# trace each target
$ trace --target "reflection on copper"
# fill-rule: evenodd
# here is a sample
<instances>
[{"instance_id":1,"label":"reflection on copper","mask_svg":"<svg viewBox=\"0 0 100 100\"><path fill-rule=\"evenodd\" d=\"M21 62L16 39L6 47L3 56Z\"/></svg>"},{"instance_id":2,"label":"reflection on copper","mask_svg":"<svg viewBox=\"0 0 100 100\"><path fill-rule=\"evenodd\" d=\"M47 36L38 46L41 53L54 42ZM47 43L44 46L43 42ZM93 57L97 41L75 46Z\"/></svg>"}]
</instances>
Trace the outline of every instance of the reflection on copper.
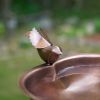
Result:
<instances>
[{"instance_id":1,"label":"reflection on copper","mask_svg":"<svg viewBox=\"0 0 100 100\"><path fill-rule=\"evenodd\" d=\"M40 56L45 62L45 64L39 65L40 66L34 68L27 72L23 75L20 81L20 85L22 89L29 98L31 98L31 100L100 100L100 55L98 54L88 54L80 55L69 57L65 57L64 59L58 60L59 57L62 53L62 51L60 47L52 45L54 44L50 42L46 34L40 32L39 30L33 29L32 31L28 32L28 36L33 46L37 49Z\"/></svg>"},{"instance_id":2,"label":"reflection on copper","mask_svg":"<svg viewBox=\"0 0 100 100\"><path fill-rule=\"evenodd\" d=\"M22 89L32 100L100 100L100 55L92 55L88 54L86 55L82 55L70 57L65 58L56 62L52 65L40 65L39 67L35 68L24 74L20 81L20 85Z\"/></svg>"}]
</instances>

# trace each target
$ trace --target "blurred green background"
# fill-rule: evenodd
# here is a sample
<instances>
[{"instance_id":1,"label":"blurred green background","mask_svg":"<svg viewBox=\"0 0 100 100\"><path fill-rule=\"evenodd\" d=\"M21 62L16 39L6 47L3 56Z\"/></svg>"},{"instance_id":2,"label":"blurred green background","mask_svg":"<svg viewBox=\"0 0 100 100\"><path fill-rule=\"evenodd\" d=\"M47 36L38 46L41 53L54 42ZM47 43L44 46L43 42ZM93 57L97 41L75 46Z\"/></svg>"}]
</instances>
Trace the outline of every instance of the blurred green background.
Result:
<instances>
[{"instance_id":1,"label":"blurred green background","mask_svg":"<svg viewBox=\"0 0 100 100\"><path fill-rule=\"evenodd\" d=\"M30 69L35 66L43 63L43 62L38 55L37 51L31 45L31 44L25 35L25 33L29 31L34 27L38 28L40 27L46 30L47 31L50 38L54 43L59 45L63 48L63 53L62 57L63 57L84 53L100 53L100 0L48 0L0 0L0 100L28 100L28 99L22 92L19 87L19 83L18 83L21 76L25 71Z\"/></svg>"}]
</instances>

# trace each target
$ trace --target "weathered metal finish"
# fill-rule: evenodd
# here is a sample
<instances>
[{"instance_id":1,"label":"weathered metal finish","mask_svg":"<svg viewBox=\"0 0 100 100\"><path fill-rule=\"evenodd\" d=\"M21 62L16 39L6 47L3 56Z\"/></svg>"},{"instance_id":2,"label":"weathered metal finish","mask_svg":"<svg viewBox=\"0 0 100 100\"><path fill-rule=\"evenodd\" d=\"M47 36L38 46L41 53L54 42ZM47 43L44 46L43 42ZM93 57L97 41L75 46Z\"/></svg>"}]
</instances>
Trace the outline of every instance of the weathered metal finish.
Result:
<instances>
[{"instance_id":1,"label":"weathered metal finish","mask_svg":"<svg viewBox=\"0 0 100 100\"><path fill-rule=\"evenodd\" d=\"M20 81L20 85L25 94L31 98L31 100L100 100L100 55L98 54L88 54L84 55L81 55L69 57L63 59L56 62L52 65L49 66L44 64L45 65L40 65L39 67L32 69L24 74L21 79Z\"/></svg>"},{"instance_id":2,"label":"weathered metal finish","mask_svg":"<svg viewBox=\"0 0 100 100\"><path fill-rule=\"evenodd\" d=\"M60 47L58 46L53 45L53 44L49 39L46 33L42 30L40 30L33 28L32 31L28 32L28 36L33 46L37 49L40 56L42 60L46 62L46 63L50 65L57 61L59 57L62 53L62 51Z\"/></svg>"}]
</instances>

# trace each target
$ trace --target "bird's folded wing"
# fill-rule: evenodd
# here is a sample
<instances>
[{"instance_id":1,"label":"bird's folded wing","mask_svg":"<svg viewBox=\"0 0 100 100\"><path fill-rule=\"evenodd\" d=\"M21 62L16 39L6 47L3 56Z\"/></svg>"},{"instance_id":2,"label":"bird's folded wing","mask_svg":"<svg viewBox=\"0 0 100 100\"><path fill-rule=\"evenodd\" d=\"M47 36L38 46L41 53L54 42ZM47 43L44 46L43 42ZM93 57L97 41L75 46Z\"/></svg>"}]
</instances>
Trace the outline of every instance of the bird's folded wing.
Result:
<instances>
[{"instance_id":1,"label":"bird's folded wing","mask_svg":"<svg viewBox=\"0 0 100 100\"><path fill-rule=\"evenodd\" d=\"M34 28L33 27L32 31L30 31L28 35L29 35L29 38L32 44L35 48L43 48L47 47L51 45L46 39L42 37L38 31Z\"/></svg>"}]
</instances>

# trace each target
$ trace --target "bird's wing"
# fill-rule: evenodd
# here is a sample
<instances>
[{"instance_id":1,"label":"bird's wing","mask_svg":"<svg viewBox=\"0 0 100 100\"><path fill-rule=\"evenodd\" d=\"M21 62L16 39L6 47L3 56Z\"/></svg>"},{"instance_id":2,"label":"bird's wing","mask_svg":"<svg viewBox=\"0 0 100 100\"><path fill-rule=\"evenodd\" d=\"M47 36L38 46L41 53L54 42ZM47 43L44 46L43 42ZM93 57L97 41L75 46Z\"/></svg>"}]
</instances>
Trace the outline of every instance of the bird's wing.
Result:
<instances>
[{"instance_id":1,"label":"bird's wing","mask_svg":"<svg viewBox=\"0 0 100 100\"><path fill-rule=\"evenodd\" d=\"M40 28L39 27L38 31L44 39L46 39L52 46L52 43L48 37L47 33L44 29Z\"/></svg>"},{"instance_id":2,"label":"bird's wing","mask_svg":"<svg viewBox=\"0 0 100 100\"><path fill-rule=\"evenodd\" d=\"M47 47L51 45L38 31L34 28L33 27L32 32L31 30L28 34L28 36L32 44L35 48L43 48Z\"/></svg>"}]
</instances>

